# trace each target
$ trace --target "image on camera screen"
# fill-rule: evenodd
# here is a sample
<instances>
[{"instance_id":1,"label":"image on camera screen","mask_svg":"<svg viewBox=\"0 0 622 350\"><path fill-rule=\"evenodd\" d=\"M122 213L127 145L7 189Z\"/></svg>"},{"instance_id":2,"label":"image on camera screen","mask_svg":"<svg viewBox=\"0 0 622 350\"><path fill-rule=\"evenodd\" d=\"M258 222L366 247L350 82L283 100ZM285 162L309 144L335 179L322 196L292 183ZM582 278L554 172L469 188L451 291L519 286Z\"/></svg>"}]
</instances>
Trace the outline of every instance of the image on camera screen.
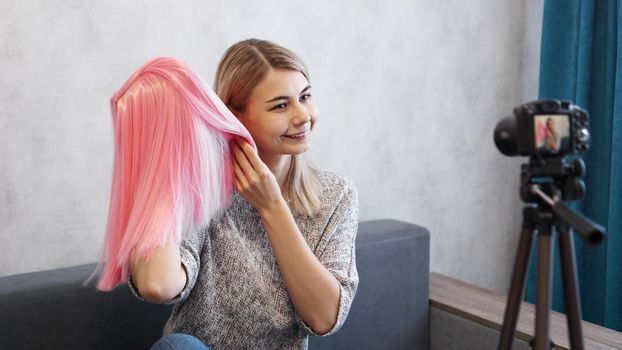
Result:
<instances>
[{"instance_id":1,"label":"image on camera screen","mask_svg":"<svg viewBox=\"0 0 622 350\"><path fill-rule=\"evenodd\" d=\"M565 150L569 149L570 135L570 130L569 119L567 115L536 115L534 120L535 142L535 150L540 153L544 153L555 154Z\"/></svg>"}]
</instances>

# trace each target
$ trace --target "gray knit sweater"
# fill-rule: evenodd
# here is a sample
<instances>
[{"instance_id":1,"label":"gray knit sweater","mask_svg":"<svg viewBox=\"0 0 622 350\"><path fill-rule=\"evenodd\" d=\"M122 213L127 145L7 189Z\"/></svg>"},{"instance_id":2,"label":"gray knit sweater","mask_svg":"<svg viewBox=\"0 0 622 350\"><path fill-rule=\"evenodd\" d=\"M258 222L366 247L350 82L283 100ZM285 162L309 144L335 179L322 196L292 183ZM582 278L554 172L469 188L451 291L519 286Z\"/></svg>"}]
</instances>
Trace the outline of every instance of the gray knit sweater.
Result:
<instances>
[{"instance_id":1,"label":"gray knit sweater","mask_svg":"<svg viewBox=\"0 0 622 350\"><path fill-rule=\"evenodd\" d=\"M270 243L257 211L236 192L231 203L223 215L201 231L187 236L181 243L181 260L188 273L187 285L178 296L168 303L175 303L172 314L164 329L164 334L185 333L196 336L213 349L307 349L308 334L316 335L299 317L289 297L271 249ZM294 213L294 218L307 243L321 263L336 277L340 284L340 297L338 319L333 329L323 336L336 332L343 324L349 311L358 283L354 246L358 223L358 206L356 189L346 177L328 172L318 172L322 188L320 214L310 219ZM130 287L136 296L140 298L132 284L130 279Z\"/></svg>"}]
</instances>

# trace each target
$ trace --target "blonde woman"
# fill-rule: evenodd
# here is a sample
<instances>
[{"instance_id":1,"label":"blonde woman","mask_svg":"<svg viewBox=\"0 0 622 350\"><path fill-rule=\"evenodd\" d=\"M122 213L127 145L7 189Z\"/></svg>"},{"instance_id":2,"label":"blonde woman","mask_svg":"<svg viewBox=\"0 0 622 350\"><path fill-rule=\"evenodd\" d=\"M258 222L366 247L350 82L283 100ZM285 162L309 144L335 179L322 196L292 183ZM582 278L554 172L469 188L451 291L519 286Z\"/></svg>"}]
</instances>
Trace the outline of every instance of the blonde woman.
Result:
<instances>
[{"instance_id":1,"label":"blonde woman","mask_svg":"<svg viewBox=\"0 0 622 350\"><path fill-rule=\"evenodd\" d=\"M214 89L220 98L252 135L258 151L240 137L230 143L233 162L235 192L230 206L202 230L189 235L179 244L168 244L157 249L149 260L137 259L132 266L130 287L138 297L154 302L176 304L164 330L164 337L154 344L153 349L190 348L239 349L307 349L308 335L326 336L335 332L344 324L358 285L354 246L358 222L358 207L356 189L346 177L312 168L303 157L309 147L317 116L307 70L299 57L289 50L269 41L250 39L235 44L226 51L218 67Z\"/></svg>"}]
</instances>

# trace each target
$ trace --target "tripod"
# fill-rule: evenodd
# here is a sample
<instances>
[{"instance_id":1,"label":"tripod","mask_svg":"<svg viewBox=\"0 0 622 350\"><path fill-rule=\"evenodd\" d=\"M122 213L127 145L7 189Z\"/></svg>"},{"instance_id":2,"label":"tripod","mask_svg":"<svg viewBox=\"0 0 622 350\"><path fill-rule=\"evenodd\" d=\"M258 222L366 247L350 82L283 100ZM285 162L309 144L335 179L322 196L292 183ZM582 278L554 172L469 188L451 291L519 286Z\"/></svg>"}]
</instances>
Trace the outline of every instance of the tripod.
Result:
<instances>
[{"instance_id":1,"label":"tripod","mask_svg":"<svg viewBox=\"0 0 622 350\"><path fill-rule=\"evenodd\" d=\"M522 229L511 282L498 350L511 349L516 327L521 301L524 295L526 276L533 236L537 231L538 239L536 313L535 336L531 343L532 348L538 350L551 349L554 345L550 339L549 320L551 305L551 292L553 243L557 233L559 240L564 296L567 312L567 324L569 332L571 349L584 349L581 321L581 310L572 233L571 228L591 243L598 243L604 238L604 229L562 203L561 199L577 199L583 196L585 188L580 178L585 171L582 161L576 161L570 166L563 157L545 162L538 158L532 158L531 162L522 166L522 177L521 196L525 202L536 202L535 206L531 205L524 208ZM537 181L543 178L554 179L548 182Z\"/></svg>"}]
</instances>

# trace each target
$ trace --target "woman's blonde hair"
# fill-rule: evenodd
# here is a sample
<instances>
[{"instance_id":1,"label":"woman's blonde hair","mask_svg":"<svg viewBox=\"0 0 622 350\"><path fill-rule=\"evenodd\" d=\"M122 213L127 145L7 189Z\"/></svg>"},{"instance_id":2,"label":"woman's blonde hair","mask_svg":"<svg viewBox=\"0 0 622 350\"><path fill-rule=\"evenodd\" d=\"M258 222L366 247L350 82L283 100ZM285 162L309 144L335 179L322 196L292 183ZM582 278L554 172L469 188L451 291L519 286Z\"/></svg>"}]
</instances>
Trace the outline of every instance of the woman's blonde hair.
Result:
<instances>
[{"instance_id":1,"label":"woman's blonde hair","mask_svg":"<svg viewBox=\"0 0 622 350\"><path fill-rule=\"evenodd\" d=\"M309 75L306 67L300 57L291 51L270 41L255 39L247 39L231 46L225 53L218 66L214 86L214 90L224 103L233 111L244 112L249 98L253 90L265 77L268 72L273 69L285 69L301 72L309 82ZM321 189L316 169L301 155L292 155L290 165L284 186L284 197L292 206L295 212L311 217L319 211L320 202L319 198Z\"/></svg>"}]
</instances>

